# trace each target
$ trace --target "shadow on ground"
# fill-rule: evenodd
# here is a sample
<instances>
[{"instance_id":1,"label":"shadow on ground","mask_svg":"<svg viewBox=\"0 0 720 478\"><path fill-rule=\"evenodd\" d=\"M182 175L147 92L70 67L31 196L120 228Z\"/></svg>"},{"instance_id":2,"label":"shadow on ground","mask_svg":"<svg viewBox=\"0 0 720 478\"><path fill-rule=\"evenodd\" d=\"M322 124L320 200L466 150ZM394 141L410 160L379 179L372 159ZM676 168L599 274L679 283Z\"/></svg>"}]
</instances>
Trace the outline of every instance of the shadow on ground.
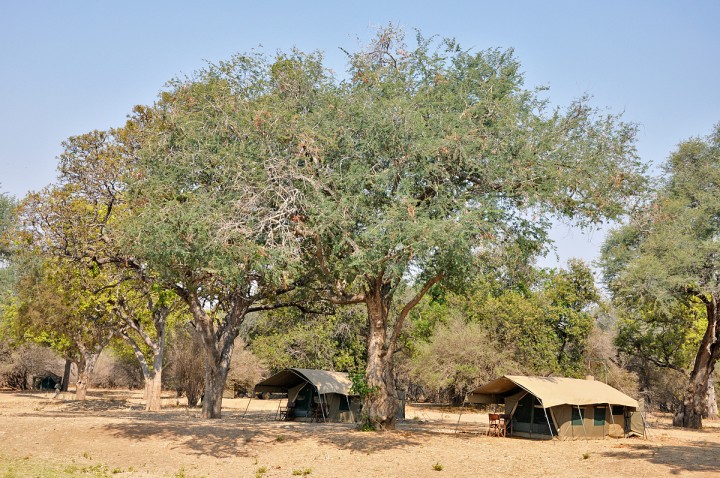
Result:
<instances>
[{"instance_id":1,"label":"shadow on ground","mask_svg":"<svg viewBox=\"0 0 720 478\"><path fill-rule=\"evenodd\" d=\"M256 446L266 448L311 439L339 449L371 454L377 451L422 445L433 432L429 429L398 430L389 432L359 432L353 424L286 422L272 420L273 414L247 414L244 418L241 413L224 413L223 418L211 420L185 416L178 413L162 413L155 414L139 413L127 422L109 424L103 427L114 436L141 442L147 440L165 440L171 443L170 447L189 454L212 456L216 458L225 458L233 456L254 456Z\"/></svg>"},{"instance_id":2,"label":"shadow on ground","mask_svg":"<svg viewBox=\"0 0 720 478\"><path fill-rule=\"evenodd\" d=\"M633 460L644 459L651 463L665 466L669 468L671 474L680 474L684 472L695 472L716 473L720 476L720 462L718 458L720 454L720 445L701 441L694 441L684 445L663 445L657 446L643 443L622 445L623 450L603 452L604 456L613 458Z\"/></svg>"}]
</instances>

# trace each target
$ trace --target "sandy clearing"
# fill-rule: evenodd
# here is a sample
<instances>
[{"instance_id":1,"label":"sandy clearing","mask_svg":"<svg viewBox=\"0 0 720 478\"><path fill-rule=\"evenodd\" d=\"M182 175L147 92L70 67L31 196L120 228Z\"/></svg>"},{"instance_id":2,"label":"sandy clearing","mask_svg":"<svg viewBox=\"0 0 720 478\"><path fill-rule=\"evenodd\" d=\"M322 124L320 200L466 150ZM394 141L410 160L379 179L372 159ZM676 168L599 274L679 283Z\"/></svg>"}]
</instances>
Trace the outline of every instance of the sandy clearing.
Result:
<instances>
[{"instance_id":1,"label":"sandy clearing","mask_svg":"<svg viewBox=\"0 0 720 478\"><path fill-rule=\"evenodd\" d=\"M278 400L225 399L221 420L199 419L197 410L189 410L168 395L164 402L168 407L157 413L145 413L137 392L93 390L86 402L75 402L68 393L62 400L51 400L49 394L0 392L0 477L5 463L20 459L59 465L103 465L118 472L112 476L161 476L255 477L258 470L264 466L266 477L288 477L305 470L312 477L469 477L506 475L575 477L582 476L678 476L707 477L720 475L720 423L711 423L701 432L670 428L668 416L651 416L650 440L631 439L564 442L542 442L520 439L487 437L482 434L488 415L464 411L458 427L458 410L428 405L407 406L407 421L392 432L378 433L359 432L352 425L279 422L273 420Z\"/></svg>"}]
</instances>

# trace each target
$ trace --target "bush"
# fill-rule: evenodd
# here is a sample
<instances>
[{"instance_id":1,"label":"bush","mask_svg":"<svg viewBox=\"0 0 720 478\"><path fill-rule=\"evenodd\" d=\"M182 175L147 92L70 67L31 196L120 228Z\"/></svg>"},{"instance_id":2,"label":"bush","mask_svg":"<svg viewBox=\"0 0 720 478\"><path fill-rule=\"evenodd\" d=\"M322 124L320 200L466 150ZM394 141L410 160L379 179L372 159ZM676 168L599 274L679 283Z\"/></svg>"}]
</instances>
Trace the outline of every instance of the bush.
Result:
<instances>
[{"instance_id":1,"label":"bush","mask_svg":"<svg viewBox=\"0 0 720 478\"><path fill-rule=\"evenodd\" d=\"M32 387L32 377L41 375L50 372L62 377L65 362L50 349L33 344L23 344L17 347L12 347L4 342L0 342L0 387L4 387L19 390L26 390Z\"/></svg>"},{"instance_id":2,"label":"bush","mask_svg":"<svg viewBox=\"0 0 720 478\"><path fill-rule=\"evenodd\" d=\"M108 389L120 388L125 389L138 389L144 387L144 379L139 365L134 355L119 355L110 350L105 350L100 356L94 368L91 379L91 386L94 387Z\"/></svg>"},{"instance_id":3,"label":"bush","mask_svg":"<svg viewBox=\"0 0 720 478\"><path fill-rule=\"evenodd\" d=\"M515 372L521 368L512 359L511 351L498 348L490 337L489 333L483 326L473 323L467 323L455 317L448 324L438 327L428 343L420 344L409 366L409 375L426 389L437 390L453 403L461 403L468 392L486 382L504 374Z\"/></svg>"},{"instance_id":4,"label":"bush","mask_svg":"<svg viewBox=\"0 0 720 478\"><path fill-rule=\"evenodd\" d=\"M168 366L164 374L165 379L168 386L178 390L178 395L183 393L187 396L188 407L196 407L203 394L204 389L205 363L205 353L201 338L191 326L175 329L168 350Z\"/></svg>"},{"instance_id":5,"label":"bush","mask_svg":"<svg viewBox=\"0 0 720 478\"><path fill-rule=\"evenodd\" d=\"M242 340L238 339L235 344L226 386L233 389L236 394L246 393L251 393L255 385L266 375L267 371L260 362L259 358L254 355L252 351L247 348Z\"/></svg>"}]
</instances>

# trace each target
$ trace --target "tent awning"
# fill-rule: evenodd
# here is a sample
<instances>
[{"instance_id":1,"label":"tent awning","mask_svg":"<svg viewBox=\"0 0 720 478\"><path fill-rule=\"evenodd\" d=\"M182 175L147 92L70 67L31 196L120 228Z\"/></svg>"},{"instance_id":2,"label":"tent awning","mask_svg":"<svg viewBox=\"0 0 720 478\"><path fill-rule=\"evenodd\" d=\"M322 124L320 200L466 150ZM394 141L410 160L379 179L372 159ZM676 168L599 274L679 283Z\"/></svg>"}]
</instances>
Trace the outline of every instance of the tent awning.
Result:
<instances>
[{"instance_id":1,"label":"tent awning","mask_svg":"<svg viewBox=\"0 0 720 478\"><path fill-rule=\"evenodd\" d=\"M351 396L356 394L351 392L352 385L351 381L346 373L312 369L291 368L283 370L259 383L255 387L255 392L286 393L289 389L298 385L303 382L309 382L316 388L319 394L334 393Z\"/></svg>"},{"instance_id":2,"label":"tent awning","mask_svg":"<svg viewBox=\"0 0 720 478\"><path fill-rule=\"evenodd\" d=\"M516 393L520 390L525 390L538 398L545 408L566 404L584 406L584 405L603 404L617 405L638 408L638 402L616 389L600 381L557 377L513 376L507 375L486 384L471 392L468 397L470 403L502 403L504 397Z\"/></svg>"}]
</instances>

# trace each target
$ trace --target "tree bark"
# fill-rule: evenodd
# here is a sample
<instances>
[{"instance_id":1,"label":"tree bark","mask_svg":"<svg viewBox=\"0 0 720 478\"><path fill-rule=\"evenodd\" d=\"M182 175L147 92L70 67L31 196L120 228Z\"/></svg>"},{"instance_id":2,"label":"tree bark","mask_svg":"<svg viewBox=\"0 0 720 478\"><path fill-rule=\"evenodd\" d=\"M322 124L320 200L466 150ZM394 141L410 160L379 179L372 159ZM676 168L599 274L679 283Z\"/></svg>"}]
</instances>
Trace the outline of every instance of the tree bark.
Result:
<instances>
[{"instance_id":1,"label":"tree bark","mask_svg":"<svg viewBox=\"0 0 720 478\"><path fill-rule=\"evenodd\" d=\"M61 386L61 392L67 392L69 384L71 369L73 361L67 358L65 360L65 364L63 376Z\"/></svg>"},{"instance_id":2,"label":"tree bark","mask_svg":"<svg viewBox=\"0 0 720 478\"><path fill-rule=\"evenodd\" d=\"M230 307L225 316L217 326L214 320L204 309L194 293L183 289L177 289L179 295L188 305L193 316L196 329L201 337L205 353L206 361L205 380L201 416L205 418L221 418L221 414L223 394L230 366L235 340L239 334L239 328L248 311L252 301L243 298L240 293L232 298Z\"/></svg>"},{"instance_id":3,"label":"tree bark","mask_svg":"<svg viewBox=\"0 0 720 478\"><path fill-rule=\"evenodd\" d=\"M706 307L708 323L706 330L700 345L682 402L673 419L673 426L697 429L702 428L702 417L707 415L707 403L708 385L720 352L720 344L718 334L720 330L718 322L720 318L717 300L714 295L706 301Z\"/></svg>"},{"instance_id":4,"label":"tree bark","mask_svg":"<svg viewBox=\"0 0 720 478\"><path fill-rule=\"evenodd\" d=\"M369 322L367 363L365 378L370 392L365 396L363 408L363 420L365 425L377 430L386 430L395 428L397 405L394 370L392 361L394 344L389 343L387 335L388 331L386 326L388 318L389 301L382 292L383 287L379 286L371 289L366 293L366 304Z\"/></svg>"},{"instance_id":5,"label":"tree bark","mask_svg":"<svg viewBox=\"0 0 720 478\"><path fill-rule=\"evenodd\" d=\"M716 398L715 389L715 382L712 373L708 382L706 415L702 418L713 420L718 420L718 406Z\"/></svg>"},{"instance_id":6,"label":"tree bark","mask_svg":"<svg viewBox=\"0 0 720 478\"><path fill-rule=\"evenodd\" d=\"M76 383L76 400L85 400L88 388L94 367L100 355L100 351L82 351L78 363L78 377Z\"/></svg>"},{"instance_id":7,"label":"tree bark","mask_svg":"<svg viewBox=\"0 0 720 478\"><path fill-rule=\"evenodd\" d=\"M204 418L221 418L223 394L229 370L229 364L219 363L212 359L208 361L206 370L204 395L203 395L201 416Z\"/></svg>"},{"instance_id":8,"label":"tree bark","mask_svg":"<svg viewBox=\"0 0 720 478\"><path fill-rule=\"evenodd\" d=\"M143 329L139 323L123 309L119 308L116 312L125 322L127 326L136 332L151 351L153 360L153 366L151 371L143 351L135 340L123 329L118 333L132 348L143 373L144 382L144 390L143 397L146 403L145 411L161 411L162 375L166 336L166 320L170 310L164 306L155 306L149 300L149 307L152 312L154 325L158 339L153 340Z\"/></svg>"},{"instance_id":9,"label":"tree bark","mask_svg":"<svg viewBox=\"0 0 720 478\"><path fill-rule=\"evenodd\" d=\"M162 376L162 369L158 370L155 370L153 376L147 384L146 382L146 411L160 411L161 409Z\"/></svg>"},{"instance_id":10,"label":"tree bark","mask_svg":"<svg viewBox=\"0 0 720 478\"><path fill-rule=\"evenodd\" d=\"M431 287L443 278L444 274L440 273L429 279L417 293L401 310L391 325L388 320L394 289L391 283L383 280L384 271L381 271L365 291L364 296L369 321L367 362L365 378L370 392L365 396L363 408L363 423L377 430L395 429L398 404L393 358L405 319Z\"/></svg>"}]
</instances>

